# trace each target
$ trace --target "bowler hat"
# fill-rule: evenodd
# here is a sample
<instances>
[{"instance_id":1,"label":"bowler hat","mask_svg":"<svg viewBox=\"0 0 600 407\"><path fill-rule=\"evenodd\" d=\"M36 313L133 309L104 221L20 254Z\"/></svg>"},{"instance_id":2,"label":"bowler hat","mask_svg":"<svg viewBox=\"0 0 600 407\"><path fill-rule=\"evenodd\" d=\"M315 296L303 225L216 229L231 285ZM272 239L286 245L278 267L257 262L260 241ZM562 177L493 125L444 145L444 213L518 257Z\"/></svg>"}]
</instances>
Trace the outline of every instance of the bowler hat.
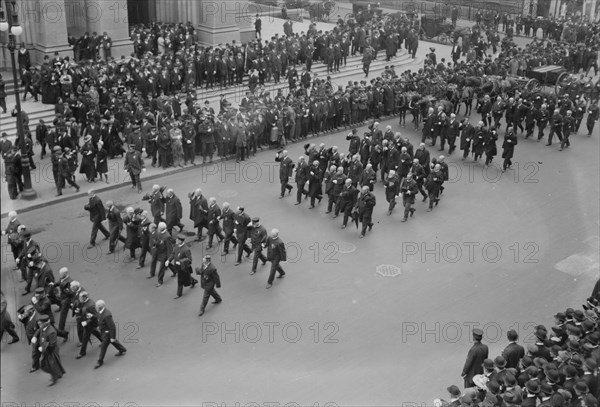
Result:
<instances>
[{"instance_id":1,"label":"bowler hat","mask_svg":"<svg viewBox=\"0 0 600 407\"><path fill-rule=\"evenodd\" d=\"M503 368L505 367L507 362L506 361L503 356L497 356L494 360L494 364L499 368Z\"/></svg>"},{"instance_id":2,"label":"bowler hat","mask_svg":"<svg viewBox=\"0 0 600 407\"><path fill-rule=\"evenodd\" d=\"M529 394L538 394L540 391L540 386L537 380L528 380L525 386Z\"/></svg>"}]
</instances>

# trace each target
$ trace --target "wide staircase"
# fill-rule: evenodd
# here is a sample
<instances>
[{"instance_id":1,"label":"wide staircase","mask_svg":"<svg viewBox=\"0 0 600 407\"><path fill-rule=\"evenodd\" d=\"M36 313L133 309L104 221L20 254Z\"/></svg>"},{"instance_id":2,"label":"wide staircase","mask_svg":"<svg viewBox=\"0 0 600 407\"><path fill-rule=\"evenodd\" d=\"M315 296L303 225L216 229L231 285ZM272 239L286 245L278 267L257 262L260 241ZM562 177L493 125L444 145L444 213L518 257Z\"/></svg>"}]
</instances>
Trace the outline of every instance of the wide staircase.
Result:
<instances>
[{"instance_id":1,"label":"wide staircase","mask_svg":"<svg viewBox=\"0 0 600 407\"><path fill-rule=\"evenodd\" d=\"M369 77L365 79L362 69L362 55L347 57L347 66L340 66L340 72L327 74L327 67L322 63L314 63L311 72L317 74L317 78L324 79L330 76L333 83L345 89L349 77L358 75L368 81L378 76L387 65L394 65L397 75L403 71L403 66L420 62L411 58L404 49L398 51L398 55L390 61L386 61L385 51L380 51L376 60L371 63ZM196 93L198 100L203 103L207 99L213 107L219 106L220 95L224 95L227 100L236 108L248 89L248 79L246 75L243 85L233 86L221 89L218 85L213 89L196 88ZM28 111L30 126L33 130L40 118L50 125L54 119L54 105L43 105L38 101L35 111ZM17 132L16 119L9 114L13 107L8 103L13 99L9 97L7 101L8 114L0 114L0 132L6 132L9 139L14 140ZM282 77L279 85L271 82L265 84L265 88L273 98L281 88L283 94L288 95L288 80ZM14 94L14 83L11 75L3 74L6 84L6 90L8 95ZM299 75L302 69L302 65L296 65ZM30 100L30 94L27 99Z\"/></svg>"}]
</instances>

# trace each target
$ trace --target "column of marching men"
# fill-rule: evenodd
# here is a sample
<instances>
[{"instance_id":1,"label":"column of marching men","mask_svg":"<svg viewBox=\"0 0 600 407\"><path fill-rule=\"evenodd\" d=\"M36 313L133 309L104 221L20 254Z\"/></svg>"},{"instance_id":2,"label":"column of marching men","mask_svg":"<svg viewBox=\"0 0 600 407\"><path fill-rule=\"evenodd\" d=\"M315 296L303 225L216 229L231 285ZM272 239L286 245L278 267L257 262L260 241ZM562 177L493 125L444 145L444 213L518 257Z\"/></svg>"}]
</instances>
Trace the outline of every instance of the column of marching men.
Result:
<instances>
[{"instance_id":1,"label":"column of marching men","mask_svg":"<svg viewBox=\"0 0 600 407\"><path fill-rule=\"evenodd\" d=\"M118 351L117 356L123 356L127 350L116 338L116 326L103 300L93 301L80 282L72 279L66 266L61 268L57 280L50 265L43 255L40 244L33 239L30 231L19 221L16 212L10 212L8 225L1 233L7 236L16 264L15 270L20 270L21 280L26 285L22 295L27 297L34 291L31 302L19 308L17 317L24 325L28 343L32 349L31 374L41 368L52 376L51 386L65 373L59 354L58 337L68 341L69 333L65 330L68 314L76 319L79 352L76 359L84 358L93 335L101 342L99 356L94 369L103 367L106 350L111 343ZM146 255L151 254L149 279L157 278L156 288L163 286L167 268L177 280L176 300L182 297L184 286L194 288L198 281L193 276L198 275L204 292L198 316L203 315L211 296L215 305L223 301L216 289L221 287L220 277L210 254L204 255L201 265L194 268L191 243L186 243L187 236L183 231L181 202L172 189L154 185L151 192L143 197L150 203L150 211L129 207L123 212L110 200L104 204L92 189L88 192L89 201L83 208L89 212L92 228L89 246L95 246L98 232L102 233L108 242L108 255L117 252L119 242L123 243L131 261L137 261L137 270L146 267ZM235 267L242 264L243 256L252 257L251 276L257 272L259 259L263 266L269 261L271 265L266 288L272 288L275 279L287 275L280 264L286 262L286 249L277 229L272 229L269 234L258 217L251 218L240 205L235 212L226 201L220 208L215 198L206 199L200 188L188 194L190 206L190 219L197 230L196 242L205 241L204 228L208 237L206 249L210 250L215 242L223 245L222 256L228 256L231 245L236 257ZM6 307L6 300L2 294L2 336L5 331L12 337L10 344L18 342L19 338ZM53 305L58 306L59 318L55 319ZM102 223L108 219L108 230ZM179 233L173 233L176 226Z\"/></svg>"},{"instance_id":2,"label":"column of marching men","mask_svg":"<svg viewBox=\"0 0 600 407\"><path fill-rule=\"evenodd\" d=\"M387 203L386 215L391 216L400 197L404 210L401 222L405 222L417 212L413 206L419 193L423 202L429 201L427 211L431 211L438 205L444 188L443 183L448 180L449 168L443 155L432 159L424 142L415 150L408 138L403 138L400 132L393 132L389 124L383 132L378 122L372 122L361 139L356 128L345 137L349 142L348 153L341 153L337 146L327 148L324 143L304 145L305 155L299 157L295 164L286 150L279 151L274 159L280 163L280 198L285 198L286 191L289 196L294 188L289 182L296 182L295 205L301 205L303 201L310 199L309 209L313 209L327 196L327 214L333 213L333 219L343 214L342 229L346 228L351 218L357 226L361 223L360 238L373 228L373 211L376 204L376 198L373 192L378 181L382 183ZM465 136L474 130L473 126L465 126Z\"/></svg>"},{"instance_id":3,"label":"column of marching men","mask_svg":"<svg viewBox=\"0 0 600 407\"><path fill-rule=\"evenodd\" d=\"M123 356L128 350L118 341L116 324L104 300L94 301L89 293L80 282L73 279L67 267L60 268L57 280L51 266L43 255L40 244L32 238L32 233L19 220L15 211L9 213L9 221L7 227L2 231L2 235L6 235L16 264L14 270L20 270L22 280L26 285L22 295L26 297L31 296L29 301L18 309L18 320L23 324L27 342L31 347L31 366L29 372L33 373L41 369L52 376L49 386L53 386L66 372L60 359L58 338L68 341L69 333L65 328L69 314L75 318L78 342L78 350L77 359L84 358L93 335L101 344L95 369L103 367L105 355L110 344L118 350L117 356ZM2 336L7 332L12 338L9 345L20 341L10 316L6 309L6 299L2 292ZM53 305L58 306L56 318Z\"/></svg>"}]
</instances>

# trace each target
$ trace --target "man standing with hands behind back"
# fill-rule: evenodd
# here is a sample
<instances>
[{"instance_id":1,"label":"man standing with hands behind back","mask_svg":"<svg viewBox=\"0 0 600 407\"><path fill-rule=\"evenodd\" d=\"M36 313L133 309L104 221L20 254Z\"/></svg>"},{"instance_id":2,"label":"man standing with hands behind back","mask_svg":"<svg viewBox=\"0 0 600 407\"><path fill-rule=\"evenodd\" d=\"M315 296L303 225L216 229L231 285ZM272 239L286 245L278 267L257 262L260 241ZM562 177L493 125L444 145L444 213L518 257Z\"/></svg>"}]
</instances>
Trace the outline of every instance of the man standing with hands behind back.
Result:
<instances>
[{"instance_id":1,"label":"man standing with hands behind back","mask_svg":"<svg viewBox=\"0 0 600 407\"><path fill-rule=\"evenodd\" d=\"M461 376L464 378L464 387L467 388L475 386L472 379L475 375L483 373L483 361L488 358L488 346L481 343L483 332L481 329L475 328L472 332L474 344L469 351L467 357Z\"/></svg>"}]
</instances>

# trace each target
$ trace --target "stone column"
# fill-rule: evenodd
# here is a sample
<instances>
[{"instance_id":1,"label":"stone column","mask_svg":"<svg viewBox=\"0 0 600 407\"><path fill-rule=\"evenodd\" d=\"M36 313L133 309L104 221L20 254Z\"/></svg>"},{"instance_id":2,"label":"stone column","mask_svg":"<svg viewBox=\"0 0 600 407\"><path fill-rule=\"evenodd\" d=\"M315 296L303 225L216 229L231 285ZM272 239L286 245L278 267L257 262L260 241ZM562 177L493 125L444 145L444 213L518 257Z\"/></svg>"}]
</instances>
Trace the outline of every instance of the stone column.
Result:
<instances>
[{"instance_id":1,"label":"stone column","mask_svg":"<svg viewBox=\"0 0 600 407\"><path fill-rule=\"evenodd\" d=\"M241 39L241 31L240 26L245 28L251 20L250 12L247 0L201 0L198 20L192 18L192 22L196 23L197 31L197 40L206 45L212 45L230 43L234 40L239 43ZM245 30L244 36L249 37Z\"/></svg>"},{"instance_id":2,"label":"stone column","mask_svg":"<svg viewBox=\"0 0 600 407\"><path fill-rule=\"evenodd\" d=\"M72 50L68 44L67 27L67 17L65 4L65 0L23 0L17 3L20 22L24 30L24 34L29 34L28 36L21 36L18 41L22 41L27 43L30 50L31 58L34 64L42 63L45 55L53 56L57 52L61 57L69 56L73 56Z\"/></svg>"},{"instance_id":3,"label":"stone column","mask_svg":"<svg viewBox=\"0 0 600 407\"><path fill-rule=\"evenodd\" d=\"M133 51L133 44L130 39L128 17L127 0L85 0L87 30L91 36L94 31L101 37L105 31L112 38L112 57L119 60L122 55L129 56Z\"/></svg>"}]
</instances>

